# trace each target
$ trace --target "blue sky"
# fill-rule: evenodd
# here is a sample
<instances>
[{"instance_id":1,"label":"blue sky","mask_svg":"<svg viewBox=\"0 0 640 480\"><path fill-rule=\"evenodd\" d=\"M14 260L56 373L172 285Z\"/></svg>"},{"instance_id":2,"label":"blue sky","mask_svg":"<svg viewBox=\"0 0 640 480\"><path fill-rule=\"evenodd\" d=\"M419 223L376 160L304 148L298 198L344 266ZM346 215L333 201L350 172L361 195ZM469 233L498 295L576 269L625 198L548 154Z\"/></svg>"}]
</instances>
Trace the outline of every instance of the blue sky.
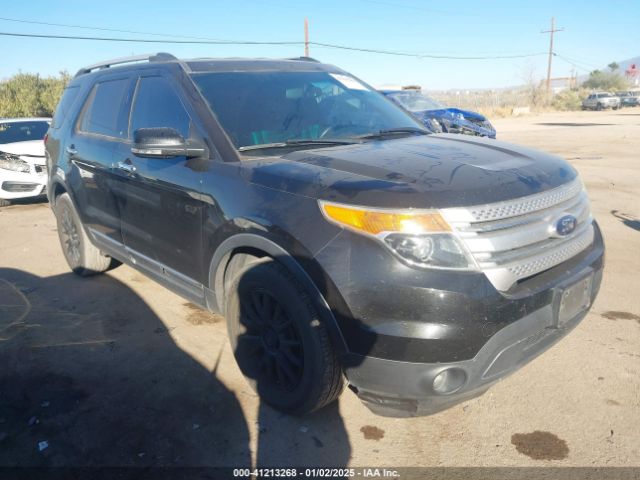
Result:
<instances>
[{"instance_id":1,"label":"blue sky","mask_svg":"<svg viewBox=\"0 0 640 480\"><path fill-rule=\"evenodd\" d=\"M555 15L557 26L566 30L556 34L555 51L579 65L578 73L640 55L640 4L639 0L619 1L495 1L345 0L304 1L270 0L235 0L129 1L115 0L100 2L69 0L58 2L35 0L23 2L5 0L0 17L175 35L197 36L227 40L287 41L303 40L303 23L306 16L310 21L310 40L357 47L458 56L480 56L539 53L548 51L548 35L539 32L549 28L550 18ZM546 54L520 59L469 60L419 59L339 50L311 46L311 56L339 66L376 86L387 84L419 84L430 89L456 89L500 87L521 84L531 71L537 79L546 76ZM287 57L303 55L303 46L241 46L114 43L64 40L0 37L0 79L21 71L51 75L63 69L73 73L82 66L105 59L154 51L167 51L182 57L219 56ZM0 32L7 32L140 38L144 35L17 23L0 19ZM556 56L553 71L554 76L568 76L574 66Z\"/></svg>"}]
</instances>

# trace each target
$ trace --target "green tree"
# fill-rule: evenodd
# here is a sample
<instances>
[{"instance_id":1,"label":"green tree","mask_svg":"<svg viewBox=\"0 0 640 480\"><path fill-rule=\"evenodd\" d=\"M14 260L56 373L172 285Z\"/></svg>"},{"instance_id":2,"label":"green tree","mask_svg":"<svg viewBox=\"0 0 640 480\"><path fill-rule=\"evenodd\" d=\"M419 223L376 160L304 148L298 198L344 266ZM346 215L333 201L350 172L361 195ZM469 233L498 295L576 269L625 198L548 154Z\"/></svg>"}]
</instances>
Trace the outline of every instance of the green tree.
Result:
<instances>
[{"instance_id":1,"label":"green tree","mask_svg":"<svg viewBox=\"0 0 640 480\"><path fill-rule=\"evenodd\" d=\"M615 62L613 62L609 64L608 67L611 71L612 72L614 72L619 69L619 64Z\"/></svg>"},{"instance_id":2,"label":"green tree","mask_svg":"<svg viewBox=\"0 0 640 480\"><path fill-rule=\"evenodd\" d=\"M629 88L628 80L625 77L618 73L613 71L608 72L599 70L593 70L590 74L588 79L582 84L583 88L612 91L623 90Z\"/></svg>"},{"instance_id":3,"label":"green tree","mask_svg":"<svg viewBox=\"0 0 640 480\"><path fill-rule=\"evenodd\" d=\"M0 82L0 117L52 116L64 89L70 79L70 75L66 72L60 72L59 76L55 77L41 78L38 74L19 73L4 81Z\"/></svg>"}]
</instances>

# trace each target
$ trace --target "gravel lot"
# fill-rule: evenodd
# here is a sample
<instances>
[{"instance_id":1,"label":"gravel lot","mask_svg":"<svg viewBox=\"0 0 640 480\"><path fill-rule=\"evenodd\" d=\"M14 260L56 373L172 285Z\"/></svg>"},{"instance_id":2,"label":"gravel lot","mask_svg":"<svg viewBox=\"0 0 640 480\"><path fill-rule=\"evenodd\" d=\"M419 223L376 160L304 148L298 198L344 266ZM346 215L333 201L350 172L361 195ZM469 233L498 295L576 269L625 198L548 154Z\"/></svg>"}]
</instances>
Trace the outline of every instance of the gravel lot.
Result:
<instances>
[{"instance_id":1,"label":"gravel lot","mask_svg":"<svg viewBox=\"0 0 640 480\"><path fill-rule=\"evenodd\" d=\"M436 415L417 419L391 419L374 416L347 389L337 405L305 418L287 418L262 405L238 372L228 345L223 318L199 310L126 266L99 277L81 280L68 271L59 246L53 216L46 203L25 203L0 209L0 466L198 466L297 465L368 466L640 466L640 253L640 108L611 112L555 113L495 121L499 139L531 146L564 156L581 172L591 196L593 212L603 229L607 246L607 264L600 296L587 317L573 333L531 364L498 384L483 396Z\"/></svg>"}]
</instances>

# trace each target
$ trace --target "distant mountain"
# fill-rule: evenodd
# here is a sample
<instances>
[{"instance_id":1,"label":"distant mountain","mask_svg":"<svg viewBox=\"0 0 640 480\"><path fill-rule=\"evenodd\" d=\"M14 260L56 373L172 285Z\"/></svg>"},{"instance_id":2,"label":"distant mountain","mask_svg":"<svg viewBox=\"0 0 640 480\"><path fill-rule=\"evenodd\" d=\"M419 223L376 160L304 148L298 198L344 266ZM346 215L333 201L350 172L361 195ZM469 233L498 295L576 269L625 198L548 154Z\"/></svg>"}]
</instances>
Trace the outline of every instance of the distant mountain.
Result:
<instances>
[{"instance_id":1,"label":"distant mountain","mask_svg":"<svg viewBox=\"0 0 640 480\"><path fill-rule=\"evenodd\" d=\"M640 67L640 56L637 56L630 59L625 60L617 62L620 66L620 70L625 71L630 65L635 64L639 69Z\"/></svg>"}]
</instances>

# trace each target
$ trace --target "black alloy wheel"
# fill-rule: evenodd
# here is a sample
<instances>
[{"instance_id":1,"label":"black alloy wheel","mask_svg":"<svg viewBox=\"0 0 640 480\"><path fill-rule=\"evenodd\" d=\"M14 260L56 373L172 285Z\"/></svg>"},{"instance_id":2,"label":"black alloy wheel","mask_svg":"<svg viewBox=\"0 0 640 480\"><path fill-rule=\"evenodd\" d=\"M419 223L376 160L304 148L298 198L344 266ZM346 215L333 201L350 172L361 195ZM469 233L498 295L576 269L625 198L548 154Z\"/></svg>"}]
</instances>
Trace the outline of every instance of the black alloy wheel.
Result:
<instances>
[{"instance_id":1,"label":"black alloy wheel","mask_svg":"<svg viewBox=\"0 0 640 480\"><path fill-rule=\"evenodd\" d=\"M241 321L247 330L237 339L241 343L246 343L253 352L251 359L255 364L254 369L260 375L264 375L269 383L277 386L286 392L294 390L300 383L304 366L304 353L300 337L295 326L280 303L267 292L263 290L254 290L248 297L241 299L241 307L243 314Z\"/></svg>"},{"instance_id":2,"label":"black alloy wheel","mask_svg":"<svg viewBox=\"0 0 640 480\"><path fill-rule=\"evenodd\" d=\"M342 368L332 347L326 326L317 313L309 294L294 275L278 262L268 257L258 258L242 254L242 261L236 262L240 256L234 257L235 268L228 267L230 278L226 283L225 314L230 342L238 365L244 376L263 402L278 410L289 414L302 415L321 408L337 399L343 388Z\"/></svg>"}]
</instances>

